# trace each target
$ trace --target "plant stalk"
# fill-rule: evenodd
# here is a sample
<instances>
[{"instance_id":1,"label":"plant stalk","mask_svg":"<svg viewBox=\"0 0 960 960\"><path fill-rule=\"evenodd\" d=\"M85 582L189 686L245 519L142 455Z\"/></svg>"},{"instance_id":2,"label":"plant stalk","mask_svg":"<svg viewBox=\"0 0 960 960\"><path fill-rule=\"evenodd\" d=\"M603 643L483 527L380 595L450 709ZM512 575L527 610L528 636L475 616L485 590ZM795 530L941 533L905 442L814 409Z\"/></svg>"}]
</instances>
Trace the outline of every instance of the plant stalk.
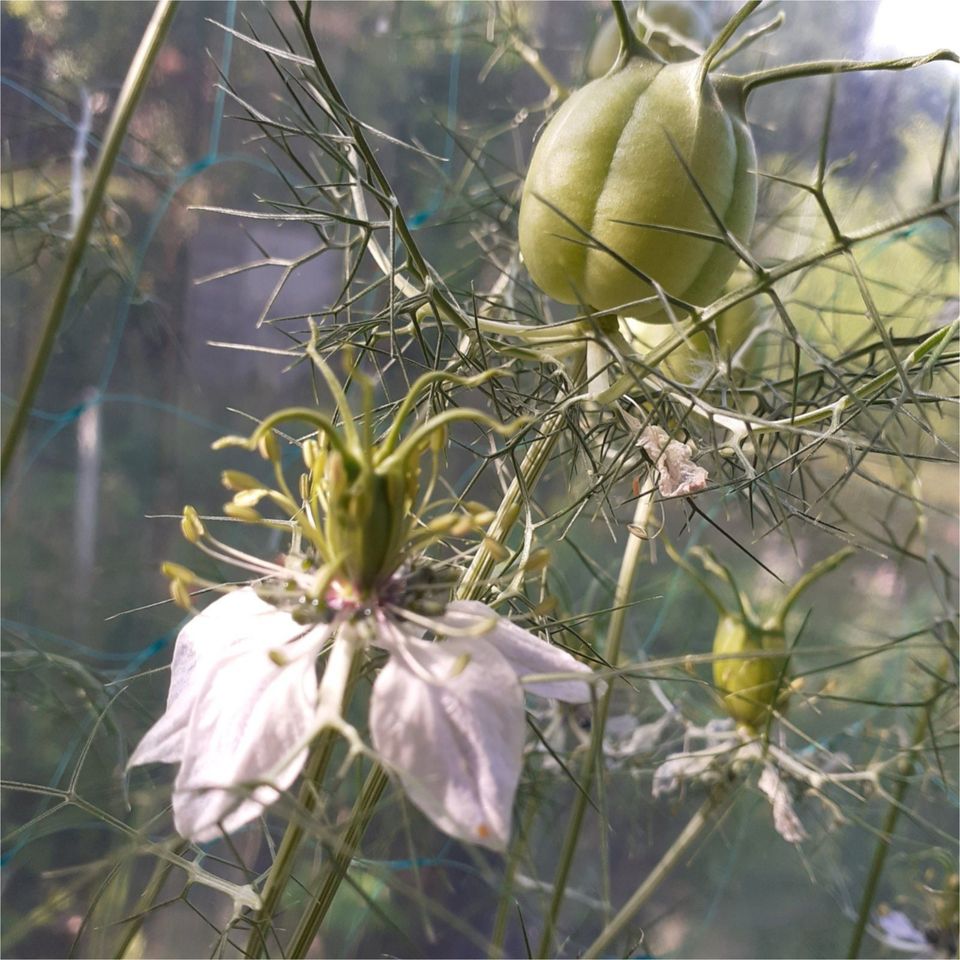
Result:
<instances>
[{"instance_id":1,"label":"plant stalk","mask_svg":"<svg viewBox=\"0 0 960 960\"><path fill-rule=\"evenodd\" d=\"M246 949L246 957L266 957L267 931L285 890L294 866L296 855L305 833L302 815L288 823L262 892L262 905L256 916ZM325 773L338 738L337 732L329 728L324 731L311 751L298 797L298 803L304 815L310 815L316 807Z\"/></svg>"},{"instance_id":2,"label":"plant stalk","mask_svg":"<svg viewBox=\"0 0 960 960\"><path fill-rule=\"evenodd\" d=\"M583 959L599 957L628 926L636 913L646 902L671 870L684 856L703 828L713 820L716 812L727 800L728 792L721 788L708 798L690 820L668 850L621 909L582 954Z\"/></svg>"},{"instance_id":3,"label":"plant stalk","mask_svg":"<svg viewBox=\"0 0 960 960\"><path fill-rule=\"evenodd\" d=\"M900 777L896 783L874 852L860 904L847 956L849 960L855 960L859 955L871 910L896 828L915 763L914 753L924 739L927 723L927 712L922 708L915 723L909 755L904 759ZM933 689L934 697L939 687L938 682ZM947 664L943 664L939 673L944 673Z\"/></svg>"},{"instance_id":4,"label":"plant stalk","mask_svg":"<svg viewBox=\"0 0 960 960\"><path fill-rule=\"evenodd\" d=\"M615 678L611 677L603 694L600 698L592 724L589 750L581 771L581 789L576 792L553 886L553 893L537 953L539 957L551 956L553 936L574 859L588 800L593 776L601 760L604 732L609 710ZM646 541L631 534L622 559L613 601L613 611L606 637L605 660L614 667L619 660L630 595L643 547ZM633 525L641 531L647 530L652 512L654 487L652 471L645 479L635 507Z\"/></svg>"},{"instance_id":5,"label":"plant stalk","mask_svg":"<svg viewBox=\"0 0 960 960\"><path fill-rule=\"evenodd\" d=\"M308 951L346 873L372 817L380 797L388 781L387 775L379 765L375 765L368 774L352 811L348 828L331 858L318 894L302 917L294 933L287 955L292 958L304 958Z\"/></svg>"},{"instance_id":6,"label":"plant stalk","mask_svg":"<svg viewBox=\"0 0 960 960\"><path fill-rule=\"evenodd\" d=\"M43 379L70 296L75 276L82 260L112 171L134 110L150 78L153 64L175 14L178 0L159 0L129 68L106 133L83 210L70 243L63 267L32 363L26 377L0 456L0 480L5 477L18 445L39 387Z\"/></svg>"},{"instance_id":7,"label":"plant stalk","mask_svg":"<svg viewBox=\"0 0 960 960\"><path fill-rule=\"evenodd\" d=\"M748 74L741 78L743 97L747 98L753 91L763 86L788 80L814 76L855 72L908 70L936 61L960 62L958 54L948 49L941 49L925 56L872 61L836 60L815 61L773 68Z\"/></svg>"}]
</instances>

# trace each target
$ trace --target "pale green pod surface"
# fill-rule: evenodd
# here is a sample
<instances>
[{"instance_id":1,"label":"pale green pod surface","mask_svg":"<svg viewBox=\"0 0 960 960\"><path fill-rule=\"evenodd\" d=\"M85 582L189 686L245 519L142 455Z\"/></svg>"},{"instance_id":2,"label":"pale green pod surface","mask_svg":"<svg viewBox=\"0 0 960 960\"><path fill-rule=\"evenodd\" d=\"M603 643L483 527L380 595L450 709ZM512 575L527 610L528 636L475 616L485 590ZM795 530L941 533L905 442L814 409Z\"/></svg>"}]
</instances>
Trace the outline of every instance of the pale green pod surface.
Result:
<instances>
[{"instance_id":1,"label":"pale green pod surface","mask_svg":"<svg viewBox=\"0 0 960 960\"><path fill-rule=\"evenodd\" d=\"M727 101L727 114L731 123L736 145L737 159L734 177L735 187L726 209L715 208L726 228L739 240L745 243L751 234L757 211L757 159L754 139L743 114L743 109L739 102L739 89L734 85L728 86L722 81L719 92L721 99ZM728 245L718 243L694 282L684 291L683 300L698 306L705 306L715 298L740 261ZM711 234L716 232L715 226L711 225Z\"/></svg>"},{"instance_id":2,"label":"pale green pod surface","mask_svg":"<svg viewBox=\"0 0 960 960\"><path fill-rule=\"evenodd\" d=\"M519 243L527 268L535 282L549 295L563 302L576 303L583 288L587 253L582 244L587 239L548 207L551 203L582 228L591 229L598 200L604 186L611 159L619 146L637 101L664 66L660 63L636 57L614 75L596 80L572 94L546 127L533 154L524 185L519 216Z\"/></svg>"},{"instance_id":3,"label":"pale green pod surface","mask_svg":"<svg viewBox=\"0 0 960 960\"><path fill-rule=\"evenodd\" d=\"M622 68L582 88L570 98L547 127L532 158L521 201L519 231L520 247L532 279L549 295L562 302L581 303L597 311L608 311L631 301L655 297L655 291L631 267L655 280L670 294L683 300L695 292L699 306L715 298L735 266L736 256L716 242L636 224L658 225L716 235L717 229L676 153L680 153L715 210L742 240L747 238L755 216L756 186L752 141L745 123L725 106L709 78L699 84L698 61L664 65L635 56ZM631 317L663 316L658 300L630 309ZM588 234L605 248L589 244Z\"/></svg>"},{"instance_id":4,"label":"pale green pod surface","mask_svg":"<svg viewBox=\"0 0 960 960\"><path fill-rule=\"evenodd\" d=\"M730 716L739 723L754 727L764 723L770 709L775 703L780 692L779 684L784 665L784 657L754 657L746 656L742 658L716 659L713 666L714 683L722 697L724 706ZM714 639L713 653L719 655L741 653L782 651L785 647L783 632L764 629L745 621L735 614L727 613L720 617Z\"/></svg>"}]
</instances>

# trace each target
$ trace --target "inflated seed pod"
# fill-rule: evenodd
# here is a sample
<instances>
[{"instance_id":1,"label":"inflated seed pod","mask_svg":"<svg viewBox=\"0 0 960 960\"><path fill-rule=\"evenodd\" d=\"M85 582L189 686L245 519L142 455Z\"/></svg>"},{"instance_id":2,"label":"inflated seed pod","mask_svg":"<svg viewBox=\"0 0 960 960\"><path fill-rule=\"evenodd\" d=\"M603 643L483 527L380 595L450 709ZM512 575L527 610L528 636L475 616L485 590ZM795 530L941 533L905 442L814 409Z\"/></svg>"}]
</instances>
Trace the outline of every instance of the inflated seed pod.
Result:
<instances>
[{"instance_id":1,"label":"inflated seed pod","mask_svg":"<svg viewBox=\"0 0 960 960\"><path fill-rule=\"evenodd\" d=\"M719 616L712 643L714 685L725 710L737 723L756 731L767 724L773 709L785 709L789 682L786 675L787 651L785 626L788 614L802 593L815 581L833 570L854 551L847 547L815 565L795 583L767 618L761 620L753 610L747 596L738 588L734 575L706 548L692 548L691 553L699 556L705 569L726 583L734 593L735 605L731 610L698 571L667 545L667 551L673 560L694 578L717 608Z\"/></svg>"},{"instance_id":2,"label":"inflated seed pod","mask_svg":"<svg viewBox=\"0 0 960 960\"><path fill-rule=\"evenodd\" d=\"M724 244L690 235L690 231L716 237L718 230L693 180L726 226L740 241L747 241L755 218L757 194L754 141L744 118L740 83L733 77L713 78L701 70L701 60L666 65L650 52L634 52L605 76L586 85L568 99L547 126L534 151L523 190L519 218L519 245L531 277L544 292L561 302L582 304L596 311L606 311L649 297L650 301L623 311L638 319L668 320L652 286L642 276L650 277L670 295L695 305L705 305L717 296L736 265L736 255Z\"/></svg>"},{"instance_id":3,"label":"inflated seed pod","mask_svg":"<svg viewBox=\"0 0 960 960\"><path fill-rule=\"evenodd\" d=\"M785 652L785 638L782 628L767 629L731 611L720 616L714 638L712 653L718 657L713 664L714 683L728 714L739 723L755 728L764 724L771 708L777 705L782 699L785 657L768 655ZM738 653L749 654L766 654L762 656L728 657Z\"/></svg>"}]
</instances>

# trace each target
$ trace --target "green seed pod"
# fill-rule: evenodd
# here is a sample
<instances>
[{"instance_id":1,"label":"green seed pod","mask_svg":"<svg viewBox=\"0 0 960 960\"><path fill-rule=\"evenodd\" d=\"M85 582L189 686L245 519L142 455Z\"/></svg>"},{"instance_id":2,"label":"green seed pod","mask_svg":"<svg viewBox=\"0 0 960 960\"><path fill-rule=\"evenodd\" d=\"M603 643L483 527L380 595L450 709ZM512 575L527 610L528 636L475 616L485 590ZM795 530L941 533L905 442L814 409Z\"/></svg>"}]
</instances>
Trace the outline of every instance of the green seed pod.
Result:
<instances>
[{"instance_id":1,"label":"green seed pod","mask_svg":"<svg viewBox=\"0 0 960 960\"><path fill-rule=\"evenodd\" d=\"M785 657L777 656L730 658L728 654L775 653L786 650L783 630L776 629L769 630L748 621L734 613L728 612L720 616L713 642L713 654L721 658L715 660L713 666L714 683L722 697L724 706L730 716L739 723L752 727L762 727L766 721L770 708L775 706L782 692Z\"/></svg>"},{"instance_id":2,"label":"green seed pod","mask_svg":"<svg viewBox=\"0 0 960 960\"><path fill-rule=\"evenodd\" d=\"M669 294L697 306L715 300L736 265L736 256L726 245L690 235L689 231L715 236L719 231L691 179L697 184L729 231L746 242L755 218L757 196L754 142L744 117L740 83L734 78L703 75L701 60L671 64L635 53L623 65L571 95L547 126L533 154L522 195L519 219L519 245L531 276L544 292L561 302L582 304L600 312L646 298L654 298L627 311L636 319L667 320L653 287L637 274L647 275Z\"/></svg>"},{"instance_id":3,"label":"green seed pod","mask_svg":"<svg viewBox=\"0 0 960 960\"><path fill-rule=\"evenodd\" d=\"M729 586L735 597L735 609L730 609L701 575L667 543L666 548L671 559L692 576L717 608L719 616L712 647L714 656L713 679L726 711L737 722L751 728L759 728L765 725L773 708L784 709L789 685L786 675L787 655L785 625L788 614L803 592L817 580L832 571L854 552L846 547L810 568L792 587L764 621L756 616L745 593L738 588L733 573L706 548L692 548L691 553L700 557L704 568Z\"/></svg>"}]
</instances>

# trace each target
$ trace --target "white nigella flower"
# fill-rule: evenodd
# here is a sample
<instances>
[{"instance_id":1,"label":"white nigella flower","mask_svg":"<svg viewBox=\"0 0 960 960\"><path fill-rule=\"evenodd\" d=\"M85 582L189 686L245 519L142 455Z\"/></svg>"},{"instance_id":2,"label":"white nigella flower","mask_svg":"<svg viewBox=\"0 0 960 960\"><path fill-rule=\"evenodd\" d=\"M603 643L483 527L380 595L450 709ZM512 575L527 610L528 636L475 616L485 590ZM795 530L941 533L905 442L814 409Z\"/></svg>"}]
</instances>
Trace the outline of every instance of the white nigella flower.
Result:
<instances>
[{"instance_id":1,"label":"white nigella flower","mask_svg":"<svg viewBox=\"0 0 960 960\"><path fill-rule=\"evenodd\" d=\"M363 620L348 619L360 611L342 601L336 622L304 628L292 615L262 600L251 587L222 596L188 624L177 638L166 712L147 733L130 759L130 766L153 762L179 763L173 797L175 827L181 835L203 843L252 821L294 781L305 763L310 741L327 725L351 734L339 712L354 650L369 642L391 654L374 683L370 707L370 731L378 758L398 777L408 796L435 825L451 836L502 851L509 839L512 806L521 771L525 727L522 677L535 674L590 674L590 670L565 651L498 617L486 604L468 601L450 603L435 622L444 639L428 643L391 604L365 608ZM528 683L528 692L578 703L591 700L590 683L572 677ZM317 656L329 649L321 682L316 679Z\"/></svg>"},{"instance_id":2,"label":"white nigella flower","mask_svg":"<svg viewBox=\"0 0 960 960\"><path fill-rule=\"evenodd\" d=\"M333 373L315 356L341 411L342 431L318 411L297 407L268 417L249 438L227 438L223 443L256 449L274 466L275 488L248 474L228 470L222 479L235 496L224 511L237 520L278 525L255 510L262 502L281 509L294 536L291 551L282 564L257 559L213 538L192 507L185 508L182 528L187 539L218 560L247 568L260 583L227 593L188 623L177 639L166 711L133 752L129 766L153 762L179 763L173 798L175 826L183 836L202 842L249 823L293 783L304 766L312 740L328 727L343 733L354 752L368 749L343 717L344 696L355 658L372 645L390 654L373 685L368 724L377 758L398 778L411 800L440 828L452 836L500 850L508 843L512 803L520 776L525 727L523 677L536 674L569 674L528 684L531 693L580 703L591 700L590 670L567 653L508 622L484 604L470 601L446 603L451 581L415 557L444 536L460 537L487 524L493 515L476 504L463 504L464 511L432 516L428 498L435 476L421 490L419 461L429 449L436 471L449 422L469 419L502 434L516 429L464 408L446 410L401 437L401 426L423 391L440 380L476 387L494 373L468 378L429 372L413 385L381 442L373 443L372 387L353 371L368 399L359 430ZM306 469L296 498L285 480L274 427L291 419L311 423L318 433L301 444ZM166 566L175 600L190 607L189 585L217 586L172 563Z\"/></svg>"}]
</instances>

